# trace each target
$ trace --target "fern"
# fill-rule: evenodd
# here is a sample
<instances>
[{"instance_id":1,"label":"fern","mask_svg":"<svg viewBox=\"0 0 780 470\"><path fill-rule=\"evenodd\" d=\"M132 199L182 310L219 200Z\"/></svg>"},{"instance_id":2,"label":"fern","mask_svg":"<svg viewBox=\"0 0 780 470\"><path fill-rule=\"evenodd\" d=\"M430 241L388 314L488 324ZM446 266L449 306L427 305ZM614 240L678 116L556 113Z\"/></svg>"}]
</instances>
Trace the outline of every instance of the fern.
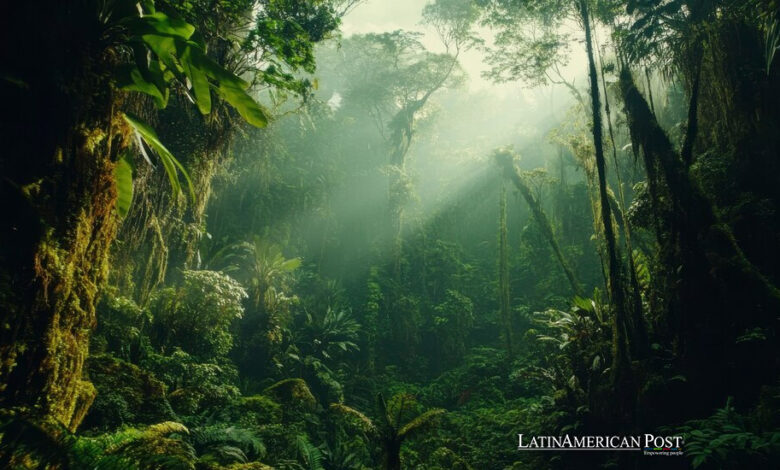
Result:
<instances>
[{"instance_id":1,"label":"fern","mask_svg":"<svg viewBox=\"0 0 780 470\"><path fill-rule=\"evenodd\" d=\"M49 466L67 466L69 458L69 452L75 442L75 438L62 427L58 425L46 423L15 416L4 417L0 425L0 468L13 468L21 465L23 461L33 461L39 463L38 467L45 468Z\"/></svg>"},{"instance_id":2,"label":"fern","mask_svg":"<svg viewBox=\"0 0 780 470\"><path fill-rule=\"evenodd\" d=\"M780 434L777 430L762 432L752 429L750 421L735 410L730 397L725 406L719 409L711 416L705 419L689 421L675 431L683 433L685 454L691 460L692 468L697 468L705 464L718 468L761 468L772 460L780 451Z\"/></svg>"},{"instance_id":3,"label":"fern","mask_svg":"<svg viewBox=\"0 0 780 470\"><path fill-rule=\"evenodd\" d=\"M359 411L342 404L333 403L329 406L330 410L343 415L351 417L357 422L363 431L373 433L377 433L377 428L371 419Z\"/></svg>"},{"instance_id":4,"label":"fern","mask_svg":"<svg viewBox=\"0 0 780 470\"><path fill-rule=\"evenodd\" d=\"M189 441L199 455L213 454L218 457L221 462L245 462L265 457L266 448L261 439L250 430L233 427L222 427L215 426L192 430Z\"/></svg>"},{"instance_id":5,"label":"fern","mask_svg":"<svg viewBox=\"0 0 780 470\"><path fill-rule=\"evenodd\" d=\"M300 458L304 462L306 470L324 470L322 452L315 446L311 444L305 434L302 434L297 437L296 441Z\"/></svg>"}]
</instances>

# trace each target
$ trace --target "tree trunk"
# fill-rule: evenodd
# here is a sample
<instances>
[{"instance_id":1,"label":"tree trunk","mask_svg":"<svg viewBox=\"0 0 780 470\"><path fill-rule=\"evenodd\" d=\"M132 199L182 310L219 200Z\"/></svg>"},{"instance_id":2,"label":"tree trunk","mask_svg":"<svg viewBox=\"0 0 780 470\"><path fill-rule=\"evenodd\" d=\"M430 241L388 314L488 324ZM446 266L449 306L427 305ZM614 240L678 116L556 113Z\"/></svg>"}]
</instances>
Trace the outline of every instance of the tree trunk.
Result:
<instances>
[{"instance_id":1,"label":"tree trunk","mask_svg":"<svg viewBox=\"0 0 780 470\"><path fill-rule=\"evenodd\" d=\"M506 189L502 186L501 190L499 224L500 222L499 235L499 294L500 314L503 326L505 343L508 357L513 357L513 346L511 314L511 305L509 275L508 256L508 239L506 213Z\"/></svg>"},{"instance_id":2,"label":"tree trunk","mask_svg":"<svg viewBox=\"0 0 780 470\"><path fill-rule=\"evenodd\" d=\"M146 305L157 288L163 284L179 281L182 270L199 269L202 263L199 250L201 238L206 228L206 212L212 192L212 181L225 157L225 148L230 142L234 129L228 110L224 105L211 111L219 117L206 117L188 112L189 102L181 97L173 97L167 108L159 113L160 122L156 129L161 139L188 170L195 192L196 201L189 201L184 194L172 194L165 173L149 167L140 168L137 175L133 206L118 234L119 242L112 253L112 260L116 268L112 272L111 283L119 287L123 295L131 296L139 305Z\"/></svg>"},{"instance_id":3,"label":"tree trunk","mask_svg":"<svg viewBox=\"0 0 780 470\"><path fill-rule=\"evenodd\" d=\"M116 232L114 162L127 146L127 127L117 112L109 74L116 56L101 43L101 26L90 4L10 2L5 15L15 19L4 28L0 41L17 46L3 49L0 61L15 81L0 80L0 97L4 104L0 113L0 139L6 147L0 165L4 223L0 235L0 305L4 314L0 340L0 406L32 418L58 422L73 431L79 425L96 393L93 386L83 377L83 364L87 356L90 333L95 324L95 300L108 275L108 252ZM28 29L32 23L47 31L35 34Z\"/></svg>"},{"instance_id":4,"label":"tree trunk","mask_svg":"<svg viewBox=\"0 0 780 470\"><path fill-rule=\"evenodd\" d=\"M561 250L551 224L539 201L533 195L530 189L510 159L500 158L499 163L503 168L506 175L510 178L525 200L529 207L535 219L548 241L551 247L553 252L569 282L573 293L578 296L583 296L584 292L581 285L574 272Z\"/></svg>"},{"instance_id":5,"label":"tree trunk","mask_svg":"<svg viewBox=\"0 0 780 470\"><path fill-rule=\"evenodd\" d=\"M400 460L401 442L397 438L393 438L385 443L384 470L401 470L401 458Z\"/></svg>"},{"instance_id":6,"label":"tree trunk","mask_svg":"<svg viewBox=\"0 0 780 470\"><path fill-rule=\"evenodd\" d=\"M671 263L665 275L667 288L666 297L670 299L672 321L677 349L690 383L702 390L725 386L722 366L728 361L727 351L721 346L727 343L728 334L722 326L733 322L729 317L733 312L748 308L769 313L780 309L780 292L745 256L727 225L719 221L711 203L696 182L689 176L684 160L675 151L669 139L652 114L647 103L637 89L628 70L622 70L620 84L628 123L632 137L642 149L650 183L656 179L653 206L664 208L662 201L654 200L663 194L671 201L663 214L670 218L657 234L666 260ZM656 178L649 176L657 171Z\"/></svg>"},{"instance_id":7,"label":"tree trunk","mask_svg":"<svg viewBox=\"0 0 780 470\"><path fill-rule=\"evenodd\" d=\"M608 132L612 149L612 153L618 185L620 199L617 203L616 211L620 212L624 234L629 273L629 283L630 289L629 296L631 308L631 316L630 320L632 333L631 337L634 341L631 351L638 359L646 356L649 350L649 345L646 325L642 306L641 291L637 277L634 255L631 239L631 229L629 221L624 215L626 211L626 201L618 159L611 114L609 96L601 57L599 54L599 60L601 67L601 79L604 92L605 112L607 120Z\"/></svg>"},{"instance_id":8,"label":"tree trunk","mask_svg":"<svg viewBox=\"0 0 780 470\"><path fill-rule=\"evenodd\" d=\"M586 1L582 0L579 3L581 19L585 30L586 48L589 72L591 101L593 120L593 134L599 191L600 207L606 245L608 261L609 291L614 311L613 338L613 377L616 385L626 380L630 370L627 349L626 329L627 321L625 295L621 265L612 222L612 213L607 188L605 159L604 155L600 96L594 56L589 12ZM626 390L618 390L618 394L627 394L633 392Z\"/></svg>"}]
</instances>

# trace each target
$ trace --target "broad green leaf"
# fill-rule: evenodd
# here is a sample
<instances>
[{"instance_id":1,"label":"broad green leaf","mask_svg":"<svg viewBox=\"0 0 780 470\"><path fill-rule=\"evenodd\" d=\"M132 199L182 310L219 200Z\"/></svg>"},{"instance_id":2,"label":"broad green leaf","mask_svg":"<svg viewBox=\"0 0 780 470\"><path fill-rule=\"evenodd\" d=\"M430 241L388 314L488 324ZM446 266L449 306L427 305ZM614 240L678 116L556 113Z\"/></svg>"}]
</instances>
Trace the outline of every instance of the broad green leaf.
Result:
<instances>
[{"instance_id":1,"label":"broad green leaf","mask_svg":"<svg viewBox=\"0 0 780 470\"><path fill-rule=\"evenodd\" d=\"M185 73L191 82L197 106L202 114L208 114L211 110L211 93L207 76L198 66L197 61L193 58L193 50L198 51L191 47L186 47L182 55L182 64L184 67ZM199 54L196 51L194 54Z\"/></svg>"},{"instance_id":2,"label":"broad green leaf","mask_svg":"<svg viewBox=\"0 0 780 470\"><path fill-rule=\"evenodd\" d=\"M142 0L138 3L140 3L144 10L150 13L155 13L155 9L154 2L153 0Z\"/></svg>"},{"instance_id":3,"label":"broad green leaf","mask_svg":"<svg viewBox=\"0 0 780 470\"><path fill-rule=\"evenodd\" d=\"M124 218L129 211L132 201L134 188L133 187L133 180L132 167L126 156L122 156L117 163L114 169L114 174L117 193L117 199L116 206L119 217Z\"/></svg>"},{"instance_id":4,"label":"broad green leaf","mask_svg":"<svg viewBox=\"0 0 780 470\"><path fill-rule=\"evenodd\" d=\"M223 82L221 81L217 90L220 96L237 110L240 115L250 124L256 127L261 128L266 126L269 121L265 112L262 108L245 90Z\"/></svg>"},{"instance_id":5,"label":"broad green leaf","mask_svg":"<svg viewBox=\"0 0 780 470\"><path fill-rule=\"evenodd\" d=\"M182 74L184 70L177 57L176 40L172 37L153 34L147 34L140 37L149 48L160 60L166 67L178 74Z\"/></svg>"},{"instance_id":6,"label":"broad green leaf","mask_svg":"<svg viewBox=\"0 0 780 470\"><path fill-rule=\"evenodd\" d=\"M190 80L195 101L202 114L208 114L212 107L210 87L214 86L219 96L235 108L245 121L257 127L265 127L269 121L265 111L246 91L248 83L207 57L201 46L196 42L188 39L194 34L194 27L183 21L169 17L162 13L158 12L128 22L128 28L135 44L142 44L156 55L159 61L151 60L147 72L145 51L136 51L137 68L125 70L122 85L128 89L153 95L159 107L165 106L169 92L169 82L175 78L181 80L186 76ZM177 166L163 154L158 152L166 170Z\"/></svg>"},{"instance_id":7,"label":"broad green leaf","mask_svg":"<svg viewBox=\"0 0 780 470\"><path fill-rule=\"evenodd\" d=\"M197 43L190 41L187 43L191 49L191 56L194 64L200 69L210 78L222 85L228 85L243 90L249 88L249 83L225 69L206 55Z\"/></svg>"},{"instance_id":8,"label":"broad green leaf","mask_svg":"<svg viewBox=\"0 0 780 470\"><path fill-rule=\"evenodd\" d=\"M161 89L155 84L145 79L141 71L137 66L129 64L119 66L116 73L117 86L124 90L141 92L151 96L154 100L158 108L162 109L167 105L168 93L167 87Z\"/></svg>"},{"instance_id":9,"label":"broad green leaf","mask_svg":"<svg viewBox=\"0 0 780 470\"><path fill-rule=\"evenodd\" d=\"M193 204L195 200L194 189L188 174L185 169L181 164L162 143L154 130L139 118L129 113L123 113L124 118L134 129L145 143L157 153L164 167L175 194L181 190L181 186L179 180L178 172L181 172L187 184L190 197Z\"/></svg>"},{"instance_id":10,"label":"broad green leaf","mask_svg":"<svg viewBox=\"0 0 780 470\"><path fill-rule=\"evenodd\" d=\"M181 37L185 39L189 39L195 31L195 27L183 20L170 17L161 12L156 12L154 13L145 15L140 19L148 26L158 33Z\"/></svg>"}]
</instances>

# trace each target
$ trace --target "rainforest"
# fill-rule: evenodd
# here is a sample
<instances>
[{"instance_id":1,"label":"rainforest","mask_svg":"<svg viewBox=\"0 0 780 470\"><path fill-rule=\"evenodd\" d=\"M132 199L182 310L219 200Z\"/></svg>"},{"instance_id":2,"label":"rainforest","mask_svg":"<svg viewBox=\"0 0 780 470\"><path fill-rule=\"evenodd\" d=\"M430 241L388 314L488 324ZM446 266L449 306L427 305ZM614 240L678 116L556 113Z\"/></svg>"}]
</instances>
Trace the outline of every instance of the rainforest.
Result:
<instances>
[{"instance_id":1,"label":"rainforest","mask_svg":"<svg viewBox=\"0 0 780 470\"><path fill-rule=\"evenodd\" d=\"M770 0L7 0L0 19L0 470L395 470L780 469L780 3Z\"/></svg>"}]
</instances>

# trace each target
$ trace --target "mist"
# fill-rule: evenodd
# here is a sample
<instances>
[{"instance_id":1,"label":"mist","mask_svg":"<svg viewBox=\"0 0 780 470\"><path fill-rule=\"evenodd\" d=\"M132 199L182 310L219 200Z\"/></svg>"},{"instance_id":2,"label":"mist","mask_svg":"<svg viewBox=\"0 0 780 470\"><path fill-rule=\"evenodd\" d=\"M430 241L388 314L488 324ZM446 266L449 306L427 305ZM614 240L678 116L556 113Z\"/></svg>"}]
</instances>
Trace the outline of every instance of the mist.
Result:
<instances>
[{"instance_id":1,"label":"mist","mask_svg":"<svg viewBox=\"0 0 780 470\"><path fill-rule=\"evenodd\" d=\"M241 0L24 2L6 1L0 29L0 212L0 468L18 470L405 470L776 469L780 460L780 372L778 317L780 306L780 21L775 0Z\"/></svg>"}]
</instances>

